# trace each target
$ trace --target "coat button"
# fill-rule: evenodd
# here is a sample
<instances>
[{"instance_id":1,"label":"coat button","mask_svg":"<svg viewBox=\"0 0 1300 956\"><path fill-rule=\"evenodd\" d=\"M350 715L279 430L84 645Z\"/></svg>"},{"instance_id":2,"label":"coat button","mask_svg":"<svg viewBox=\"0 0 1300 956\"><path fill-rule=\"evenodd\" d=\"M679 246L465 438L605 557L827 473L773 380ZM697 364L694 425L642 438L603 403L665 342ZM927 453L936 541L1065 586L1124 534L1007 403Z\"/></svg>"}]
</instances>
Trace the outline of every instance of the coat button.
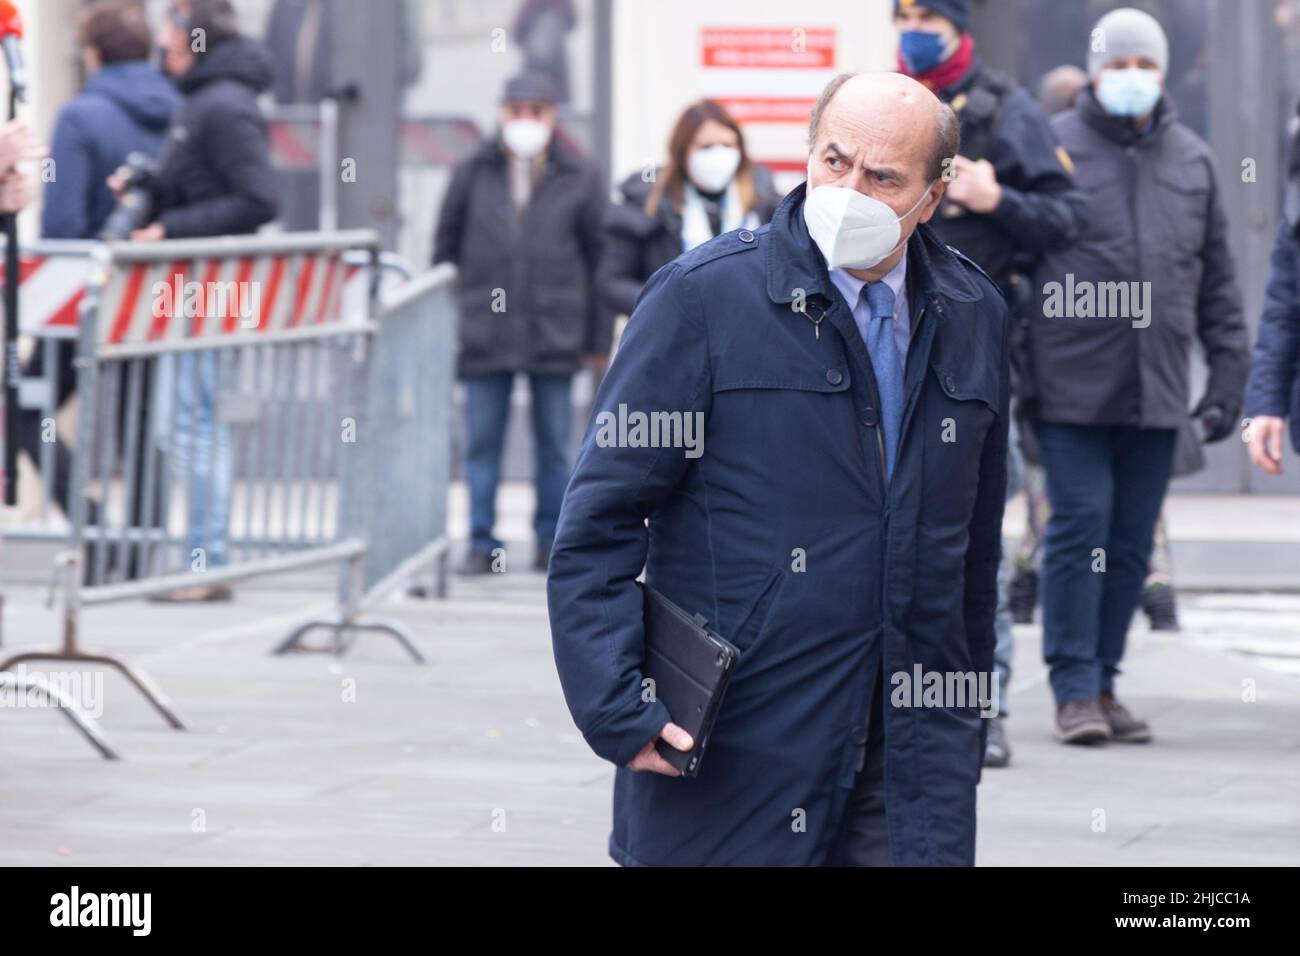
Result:
<instances>
[{"instance_id":1,"label":"coat button","mask_svg":"<svg viewBox=\"0 0 1300 956\"><path fill-rule=\"evenodd\" d=\"M863 745L867 742L868 736L868 731L865 726L859 725L852 728L852 740L859 745Z\"/></svg>"},{"instance_id":2,"label":"coat button","mask_svg":"<svg viewBox=\"0 0 1300 956\"><path fill-rule=\"evenodd\" d=\"M871 407L866 407L862 409L861 422L864 426L873 427L877 425L879 420L878 415L875 409Z\"/></svg>"},{"instance_id":3,"label":"coat button","mask_svg":"<svg viewBox=\"0 0 1300 956\"><path fill-rule=\"evenodd\" d=\"M742 229L738 234L740 241L748 243L754 241L754 236L751 231Z\"/></svg>"},{"instance_id":4,"label":"coat button","mask_svg":"<svg viewBox=\"0 0 1300 956\"><path fill-rule=\"evenodd\" d=\"M833 368L826 372L826 379L829 384L836 386L840 384L843 380L843 375L840 370Z\"/></svg>"},{"instance_id":5,"label":"coat button","mask_svg":"<svg viewBox=\"0 0 1300 956\"><path fill-rule=\"evenodd\" d=\"M950 393L954 391L955 387L955 382L951 374L946 374L944 380L945 389Z\"/></svg>"}]
</instances>

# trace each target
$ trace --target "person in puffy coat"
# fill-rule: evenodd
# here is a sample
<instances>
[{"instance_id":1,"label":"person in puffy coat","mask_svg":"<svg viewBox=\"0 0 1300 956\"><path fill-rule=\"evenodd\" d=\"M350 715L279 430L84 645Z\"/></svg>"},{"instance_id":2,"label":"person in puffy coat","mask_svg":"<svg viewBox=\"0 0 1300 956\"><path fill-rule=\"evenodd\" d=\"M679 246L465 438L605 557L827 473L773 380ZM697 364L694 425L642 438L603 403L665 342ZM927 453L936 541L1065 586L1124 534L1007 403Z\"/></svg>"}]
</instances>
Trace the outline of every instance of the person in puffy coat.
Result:
<instances>
[{"instance_id":1,"label":"person in puffy coat","mask_svg":"<svg viewBox=\"0 0 1300 956\"><path fill-rule=\"evenodd\" d=\"M723 106L706 98L690 105L679 117L669 138L667 165L631 174L619 187L622 202L611 205L606 225L606 242L598 277L599 291L606 307L602 313L608 320L618 315L630 315L643 286L653 273L682 253L726 231L742 228L754 229L770 220L779 199L767 169L752 162L747 153L741 128Z\"/></svg>"},{"instance_id":2,"label":"person in puffy coat","mask_svg":"<svg viewBox=\"0 0 1300 956\"><path fill-rule=\"evenodd\" d=\"M1148 572L1154 532L1174 464L1176 440L1192 405L1189 377L1191 343L1200 340L1209 368L1208 385L1192 409L1206 442L1220 441L1237 432L1248 361L1248 339L1228 241L1227 227L1209 146L1177 120L1174 105L1162 86L1169 50L1161 25L1142 11L1125 8L1108 14L1097 23L1088 63L1091 83L1081 91L1075 108L1052 120L1062 144L1074 161L1076 181L1089 198L1088 223L1078 242L1045 253L1035 274L1036 304L1028 330L1028 406L1046 475L1051 514L1046 531L1042 571L1044 652L1057 705L1056 736L1062 743L1149 742L1151 728L1119 702L1114 691L1129 627Z\"/></svg>"}]
</instances>

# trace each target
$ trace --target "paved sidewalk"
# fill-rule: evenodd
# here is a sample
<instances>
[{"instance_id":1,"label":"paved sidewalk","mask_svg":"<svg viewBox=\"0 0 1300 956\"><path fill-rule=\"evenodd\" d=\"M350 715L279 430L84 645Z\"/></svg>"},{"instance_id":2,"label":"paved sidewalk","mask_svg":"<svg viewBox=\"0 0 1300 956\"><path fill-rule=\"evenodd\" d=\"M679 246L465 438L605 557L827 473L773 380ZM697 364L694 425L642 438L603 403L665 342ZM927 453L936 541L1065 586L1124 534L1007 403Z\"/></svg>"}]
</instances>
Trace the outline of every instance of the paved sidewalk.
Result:
<instances>
[{"instance_id":1,"label":"paved sidewalk","mask_svg":"<svg viewBox=\"0 0 1300 956\"><path fill-rule=\"evenodd\" d=\"M127 759L102 762L56 713L0 709L0 755L5 761L5 796L0 802L0 864L335 864L604 865L612 770L591 754L568 719L551 659L541 574L513 570L484 580L455 582L448 602L401 601L383 610L410 626L431 662L416 666L387 638L366 636L350 656L304 655L275 659L266 653L292 623L325 604L327 591L263 586L243 588L232 605L195 608L131 604L92 610L86 617L86 643L129 655L163 685L191 729L174 733L116 676L105 676L102 726ZM980 795L979 863L989 865L1300 864L1300 679L1283 671L1299 652L1300 608L1294 600L1211 595L1185 604L1187 636L1135 634L1121 693L1154 723L1154 746L1062 749L1050 741L1048 696L1034 627L1021 628L1012 698L1013 768L986 772ZM42 589L7 587L6 650L52 642L57 616L44 608ZM510 550L516 567L526 567L527 545ZM1256 702L1241 701L1245 680L1255 681Z\"/></svg>"}]
</instances>

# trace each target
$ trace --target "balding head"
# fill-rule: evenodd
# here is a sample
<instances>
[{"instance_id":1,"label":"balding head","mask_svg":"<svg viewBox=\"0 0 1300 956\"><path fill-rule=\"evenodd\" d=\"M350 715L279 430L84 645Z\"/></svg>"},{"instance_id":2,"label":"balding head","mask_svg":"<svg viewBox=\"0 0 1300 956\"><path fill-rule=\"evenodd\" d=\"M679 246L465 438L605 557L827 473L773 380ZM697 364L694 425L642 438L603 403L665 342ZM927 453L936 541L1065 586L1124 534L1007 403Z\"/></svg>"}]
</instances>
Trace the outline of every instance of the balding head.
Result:
<instances>
[{"instance_id":1,"label":"balding head","mask_svg":"<svg viewBox=\"0 0 1300 956\"><path fill-rule=\"evenodd\" d=\"M824 90L814 110L810 126L809 190L826 185L851 189L888 205L900 219L903 243L880 268L863 274L873 280L897 263L907 239L919 224L930 220L947 187L946 167L959 148L959 125L951 110L921 83L899 73L866 73L836 77Z\"/></svg>"},{"instance_id":2,"label":"balding head","mask_svg":"<svg viewBox=\"0 0 1300 956\"><path fill-rule=\"evenodd\" d=\"M832 79L823 90L812 111L809 129L809 149L816 150L822 125L826 118L842 111L876 117L883 123L888 123L901 113L909 127L909 135L917 142L929 142L925 160L927 179L939 178L945 171L945 162L958 153L960 145L960 126L955 114L926 87L904 74L883 71L883 73L841 74ZM927 134L916 128L917 123L929 125Z\"/></svg>"}]
</instances>

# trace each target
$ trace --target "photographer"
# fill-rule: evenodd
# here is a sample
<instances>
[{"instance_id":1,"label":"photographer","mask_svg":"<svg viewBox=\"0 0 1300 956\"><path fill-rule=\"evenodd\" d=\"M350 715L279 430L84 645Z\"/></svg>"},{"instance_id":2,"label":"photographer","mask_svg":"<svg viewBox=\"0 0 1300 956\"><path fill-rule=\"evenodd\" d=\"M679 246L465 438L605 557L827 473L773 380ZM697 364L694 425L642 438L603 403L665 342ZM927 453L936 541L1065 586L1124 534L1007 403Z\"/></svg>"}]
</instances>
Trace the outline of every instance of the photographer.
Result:
<instances>
[{"instance_id":1,"label":"photographer","mask_svg":"<svg viewBox=\"0 0 1300 956\"><path fill-rule=\"evenodd\" d=\"M133 239L149 240L252 233L276 216L277 202L266 127L256 97L269 88L272 72L269 57L259 42L238 34L235 14L229 0L187 0L175 3L168 12L158 37L166 68L185 98L170 127L157 172L148 186L153 205L151 221L130 233ZM109 183L120 194L126 183L119 173Z\"/></svg>"}]
</instances>

